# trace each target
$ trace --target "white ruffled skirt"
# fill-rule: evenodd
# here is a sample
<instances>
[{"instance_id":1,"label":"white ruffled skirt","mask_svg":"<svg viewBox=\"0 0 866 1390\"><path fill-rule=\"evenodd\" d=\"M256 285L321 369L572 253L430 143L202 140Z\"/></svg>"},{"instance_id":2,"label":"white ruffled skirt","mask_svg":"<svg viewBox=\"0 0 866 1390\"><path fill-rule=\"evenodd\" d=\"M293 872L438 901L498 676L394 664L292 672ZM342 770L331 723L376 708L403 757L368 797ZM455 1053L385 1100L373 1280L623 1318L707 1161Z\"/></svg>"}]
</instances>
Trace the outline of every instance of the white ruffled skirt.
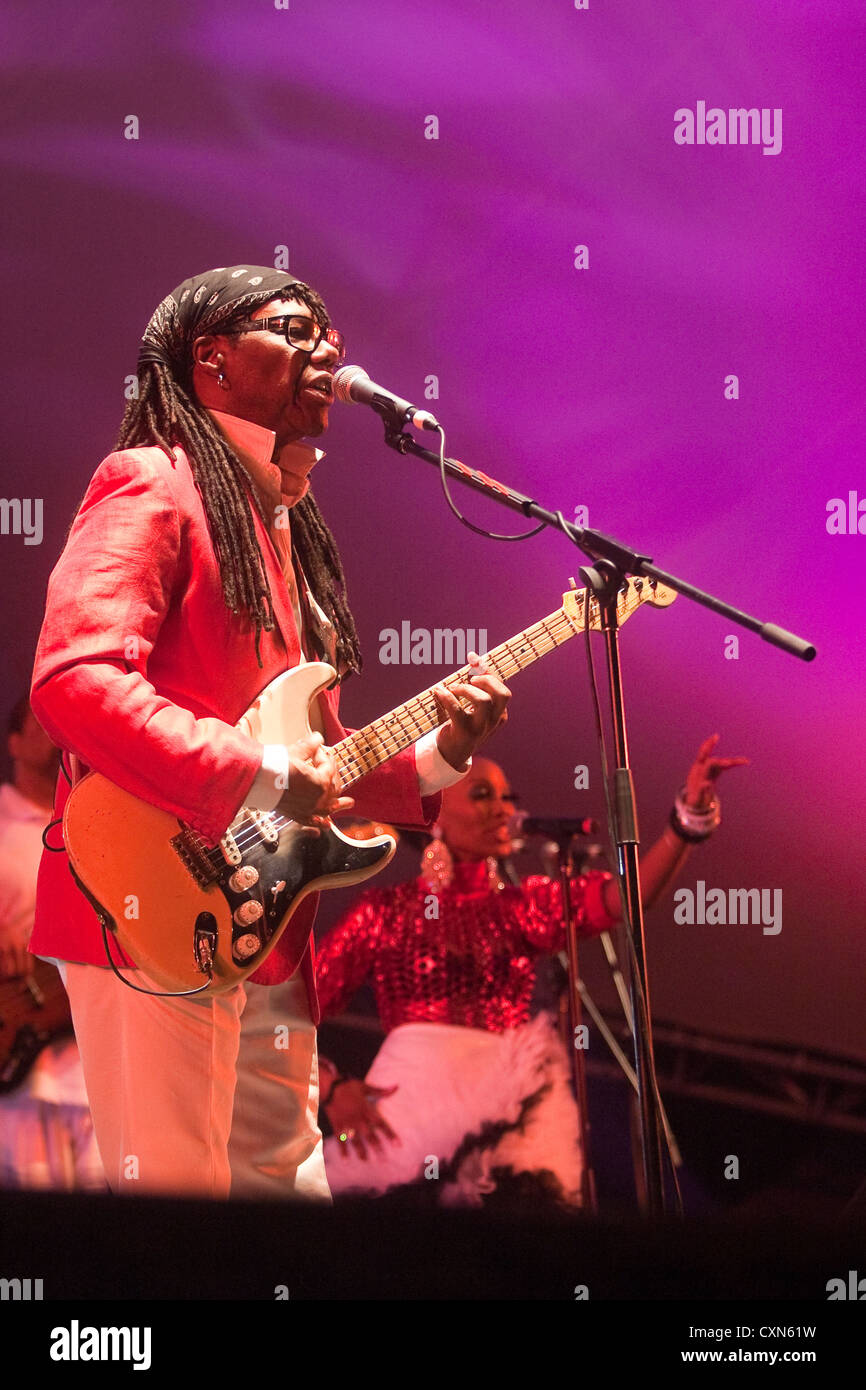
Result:
<instances>
[{"instance_id":1,"label":"white ruffled skirt","mask_svg":"<svg viewBox=\"0 0 866 1390\"><path fill-rule=\"evenodd\" d=\"M539 1181L547 1196L573 1208L579 1205L582 1168L577 1110L571 1086L568 1054L549 1014L541 1013L528 1023L500 1034L450 1025L420 1023L403 1025L388 1034L365 1080L370 1084L398 1089L378 1102L378 1109L398 1137L397 1143L381 1133L382 1153L368 1146L366 1160L334 1136L325 1142L326 1173L333 1195L377 1195L412 1184L434 1184L439 1204L479 1206L507 1178L531 1175Z\"/></svg>"}]
</instances>

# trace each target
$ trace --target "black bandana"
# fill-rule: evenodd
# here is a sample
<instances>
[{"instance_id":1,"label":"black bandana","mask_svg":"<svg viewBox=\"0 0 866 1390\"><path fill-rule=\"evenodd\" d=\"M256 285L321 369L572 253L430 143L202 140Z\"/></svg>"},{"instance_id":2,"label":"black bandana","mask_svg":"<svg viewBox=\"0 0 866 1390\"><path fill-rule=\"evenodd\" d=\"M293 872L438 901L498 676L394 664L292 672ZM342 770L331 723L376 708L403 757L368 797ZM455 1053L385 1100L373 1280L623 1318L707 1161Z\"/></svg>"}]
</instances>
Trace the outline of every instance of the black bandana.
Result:
<instances>
[{"instance_id":1,"label":"black bandana","mask_svg":"<svg viewBox=\"0 0 866 1390\"><path fill-rule=\"evenodd\" d=\"M272 299L283 297L292 299L291 290L308 288L303 282L271 267L251 266L237 266L215 269L185 280L162 301L151 318L143 335L138 360L139 369L148 362L163 363L178 381L183 381L188 375L192 359L192 347L195 339L222 326Z\"/></svg>"}]
</instances>

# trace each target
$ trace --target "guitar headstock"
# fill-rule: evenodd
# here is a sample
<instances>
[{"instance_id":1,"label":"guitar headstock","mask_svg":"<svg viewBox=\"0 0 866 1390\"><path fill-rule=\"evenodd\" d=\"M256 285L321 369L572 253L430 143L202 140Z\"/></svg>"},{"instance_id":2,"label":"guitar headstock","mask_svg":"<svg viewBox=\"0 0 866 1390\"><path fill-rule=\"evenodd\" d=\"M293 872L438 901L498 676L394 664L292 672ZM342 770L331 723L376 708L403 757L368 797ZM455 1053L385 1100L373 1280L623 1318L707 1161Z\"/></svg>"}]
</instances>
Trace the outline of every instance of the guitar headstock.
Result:
<instances>
[{"instance_id":1,"label":"guitar headstock","mask_svg":"<svg viewBox=\"0 0 866 1390\"><path fill-rule=\"evenodd\" d=\"M670 606L677 597L677 592L653 579L638 577L629 577L621 587L617 599L617 615L620 626L643 604L661 608ZM583 631L586 597L587 591L572 589L563 594L563 609L569 620L579 629ZM598 600L591 596L589 604L589 624L591 630L601 630L601 621Z\"/></svg>"}]
</instances>

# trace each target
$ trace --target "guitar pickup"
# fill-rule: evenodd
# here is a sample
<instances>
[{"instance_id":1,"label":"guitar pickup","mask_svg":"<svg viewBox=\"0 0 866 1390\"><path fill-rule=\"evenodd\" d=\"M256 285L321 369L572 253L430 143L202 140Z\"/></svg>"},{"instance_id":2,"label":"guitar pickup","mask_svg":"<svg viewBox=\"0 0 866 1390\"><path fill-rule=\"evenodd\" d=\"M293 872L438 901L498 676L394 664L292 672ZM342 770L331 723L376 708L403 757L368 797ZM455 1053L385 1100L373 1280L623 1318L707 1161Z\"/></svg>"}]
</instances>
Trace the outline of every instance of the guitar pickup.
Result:
<instances>
[{"instance_id":1,"label":"guitar pickup","mask_svg":"<svg viewBox=\"0 0 866 1390\"><path fill-rule=\"evenodd\" d=\"M272 813L266 813L248 807L247 812L250 819L257 828L266 844L276 847L279 842L279 834L273 819Z\"/></svg>"},{"instance_id":2,"label":"guitar pickup","mask_svg":"<svg viewBox=\"0 0 866 1390\"><path fill-rule=\"evenodd\" d=\"M240 865L242 857L236 841L232 833L229 829L221 838L219 842L219 847L227 864L234 866Z\"/></svg>"}]
</instances>

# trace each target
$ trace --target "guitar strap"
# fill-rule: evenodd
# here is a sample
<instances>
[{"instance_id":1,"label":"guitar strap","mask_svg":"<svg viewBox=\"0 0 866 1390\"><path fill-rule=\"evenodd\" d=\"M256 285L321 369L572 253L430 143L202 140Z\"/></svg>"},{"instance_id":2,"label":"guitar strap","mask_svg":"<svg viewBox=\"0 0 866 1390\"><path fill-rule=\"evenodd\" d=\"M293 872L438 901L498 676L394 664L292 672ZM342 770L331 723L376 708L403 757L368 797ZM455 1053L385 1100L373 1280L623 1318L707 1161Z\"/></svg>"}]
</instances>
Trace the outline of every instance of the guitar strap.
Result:
<instances>
[{"instance_id":1,"label":"guitar strap","mask_svg":"<svg viewBox=\"0 0 866 1390\"><path fill-rule=\"evenodd\" d=\"M337 670L336 653L336 634L332 624L313 596L296 551L293 547L291 559L297 582L297 590L302 622L304 631L299 636L305 656L309 659L312 650L314 659L327 662ZM339 671L337 682L341 679L343 673Z\"/></svg>"}]
</instances>

